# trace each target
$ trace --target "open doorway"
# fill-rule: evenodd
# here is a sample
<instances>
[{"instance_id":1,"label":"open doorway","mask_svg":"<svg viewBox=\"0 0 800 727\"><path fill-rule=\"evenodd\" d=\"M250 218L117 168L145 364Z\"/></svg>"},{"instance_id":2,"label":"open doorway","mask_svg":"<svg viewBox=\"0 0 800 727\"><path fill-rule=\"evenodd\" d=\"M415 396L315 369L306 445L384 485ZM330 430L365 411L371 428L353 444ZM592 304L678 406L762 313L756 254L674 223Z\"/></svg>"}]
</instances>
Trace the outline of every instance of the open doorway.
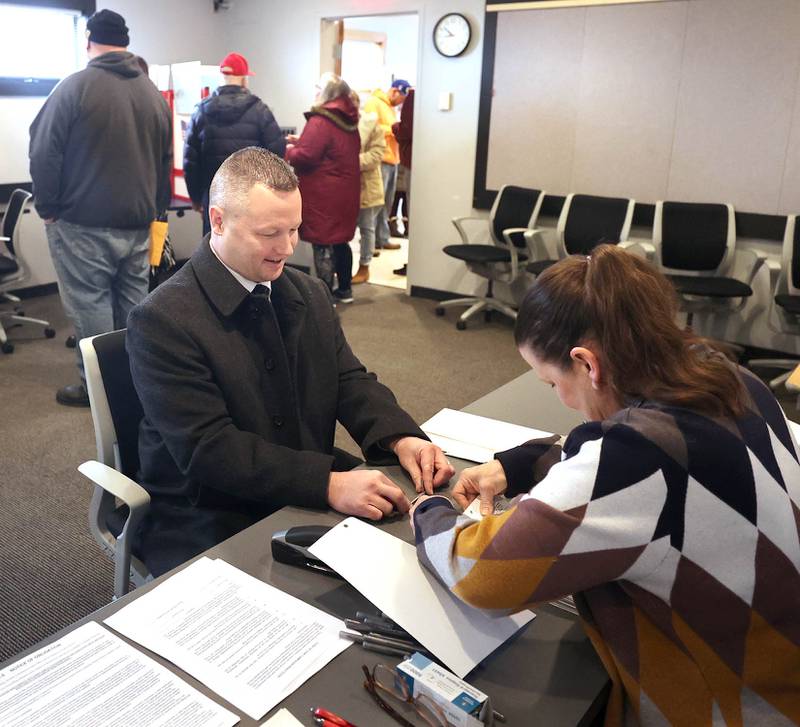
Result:
<instances>
[{"instance_id":1,"label":"open doorway","mask_svg":"<svg viewBox=\"0 0 800 727\"><path fill-rule=\"evenodd\" d=\"M395 81L404 80L415 88L418 72L419 21L417 13L396 14L323 19L321 30L320 72L331 71L342 77L360 95L362 111L375 91L387 92ZM395 192L386 202L385 221L389 223L390 236L389 243L384 249L378 249L368 265L368 283L405 289L408 254L410 168L410 134L403 142L404 152L401 161L399 145L394 137L389 139L399 163L391 179L396 179ZM359 229L353 242L354 272L363 276L365 256L361 256L361 234ZM402 120L404 103L391 108L398 123ZM404 128L409 128L413 111L409 110Z\"/></svg>"}]
</instances>

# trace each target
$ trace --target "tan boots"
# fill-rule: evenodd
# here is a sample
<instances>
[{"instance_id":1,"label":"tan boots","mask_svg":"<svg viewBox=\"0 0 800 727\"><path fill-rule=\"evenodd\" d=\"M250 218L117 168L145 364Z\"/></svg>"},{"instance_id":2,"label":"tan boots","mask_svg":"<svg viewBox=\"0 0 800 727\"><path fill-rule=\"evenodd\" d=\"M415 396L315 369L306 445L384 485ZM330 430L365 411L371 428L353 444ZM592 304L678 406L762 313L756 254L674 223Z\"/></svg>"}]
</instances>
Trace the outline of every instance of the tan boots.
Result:
<instances>
[{"instance_id":1,"label":"tan boots","mask_svg":"<svg viewBox=\"0 0 800 727\"><path fill-rule=\"evenodd\" d=\"M357 272L352 278L352 284L355 285L364 283L369 280L369 265L359 265L359 268Z\"/></svg>"}]
</instances>

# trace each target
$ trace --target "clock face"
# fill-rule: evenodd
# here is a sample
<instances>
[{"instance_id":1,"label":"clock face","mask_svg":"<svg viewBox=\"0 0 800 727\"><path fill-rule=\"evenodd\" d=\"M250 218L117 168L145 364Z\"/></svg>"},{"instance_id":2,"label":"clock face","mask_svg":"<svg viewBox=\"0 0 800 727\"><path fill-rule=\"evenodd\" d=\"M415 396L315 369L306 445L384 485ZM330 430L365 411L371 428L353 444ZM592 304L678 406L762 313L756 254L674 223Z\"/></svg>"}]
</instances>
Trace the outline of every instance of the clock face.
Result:
<instances>
[{"instance_id":1,"label":"clock face","mask_svg":"<svg viewBox=\"0 0 800 727\"><path fill-rule=\"evenodd\" d=\"M454 57L463 53L469 44L471 37L471 27L466 17L455 12L442 17L437 23L433 34L434 44L438 52L447 57Z\"/></svg>"}]
</instances>

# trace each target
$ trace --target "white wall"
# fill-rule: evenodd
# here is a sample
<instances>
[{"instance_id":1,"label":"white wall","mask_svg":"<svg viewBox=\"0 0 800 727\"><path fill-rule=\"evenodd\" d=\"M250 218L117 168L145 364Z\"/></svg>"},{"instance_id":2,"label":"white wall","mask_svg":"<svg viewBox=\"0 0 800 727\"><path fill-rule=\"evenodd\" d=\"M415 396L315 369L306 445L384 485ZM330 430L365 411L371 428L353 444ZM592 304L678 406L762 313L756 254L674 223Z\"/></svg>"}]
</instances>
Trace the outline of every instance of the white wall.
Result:
<instances>
[{"instance_id":1,"label":"white wall","mask_svg":"<svg viewBox=\"0 0 800 727\"><path fill-rule=\"evenodd\" d=\"M413 220L411 229L408 284L416 286L467 293L483 288L486 284L440 251L444 245L458 241L450 218L470 214L478 116L484 5L481 0L386 0L379 5L382 13L419 12L419 59L415 111L413 173L411 205ZM292 4L265 3L258 0L237 0L227 13L229 37L237 38L239 50L248 57L257 74L250 86L271 106L280 124L302 127L312 88L319 74L320 19L374 14L376 3L365 0L308 0ZM456 11L467 15L473 27L473 42L461 58L447 59L436 52L431 41L434 25L443 14ZM438 94L442 91L453 92L453 109L449 112L437 111Z\"/></svg>"}]
</instances>

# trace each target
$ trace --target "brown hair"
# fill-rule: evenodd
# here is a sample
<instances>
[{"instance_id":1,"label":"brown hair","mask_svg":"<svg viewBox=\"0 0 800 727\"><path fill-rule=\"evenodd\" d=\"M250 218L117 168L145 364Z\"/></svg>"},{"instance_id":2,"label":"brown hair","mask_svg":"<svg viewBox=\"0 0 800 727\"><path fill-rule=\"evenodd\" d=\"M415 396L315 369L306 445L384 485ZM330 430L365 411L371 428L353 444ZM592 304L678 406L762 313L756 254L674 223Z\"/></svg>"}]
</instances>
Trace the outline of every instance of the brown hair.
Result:
<instances>
[{"instance_id":1,"label":"brown hair","mask_svg":"<svg viewBox=\"0 0 800 727\"><path fill-rule=\"evenodd\" d=\"M298 179L291 166L284 160L273 153L260 147L250 146L234 152L221 165L211 181L209 206L227 207L235 211L240 208L251 189L258 183L274 190L288 192L298 188Z\"/></svg>"},{"instance_id":2,"label":"brown hair","mask_svg":"<svg viewBox=\"0 0 800 727\"><path fill-rule=\"evenodd\" d=\"M722 356L702 346L703 340L678 327L675 320L679 308L673 285L648 262L613 245L602 245L595 248L589 257L573 256L561 261L541 274L524 299L516 322L515 339L518 347L527 346L544 361L566 368L573 364L569 354L573 347L594 340L600 347L599 355L609 374L609 384L623 401L641 398L691 409L714 416L739 416L745 409L746 393L734 366Z\"/></svg>"}]
</instances>

